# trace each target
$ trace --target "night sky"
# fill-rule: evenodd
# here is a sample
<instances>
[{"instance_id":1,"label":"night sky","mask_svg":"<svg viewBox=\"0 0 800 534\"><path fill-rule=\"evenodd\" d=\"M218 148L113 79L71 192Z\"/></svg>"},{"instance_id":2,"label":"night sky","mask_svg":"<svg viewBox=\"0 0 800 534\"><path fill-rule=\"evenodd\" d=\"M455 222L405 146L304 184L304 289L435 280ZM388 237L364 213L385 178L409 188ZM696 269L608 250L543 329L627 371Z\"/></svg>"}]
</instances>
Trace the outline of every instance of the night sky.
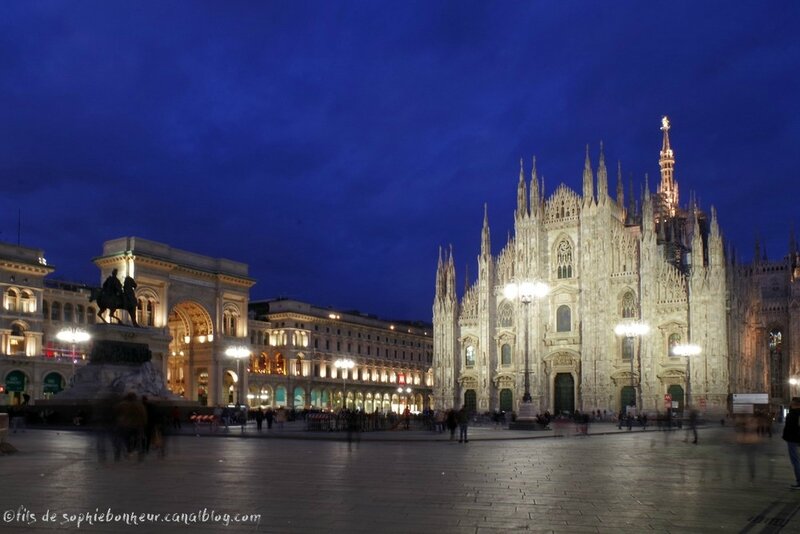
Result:
<instances>
[{"instance_id":1,"label":"night sky","mask_svg":"<svg viewBox=\"0 0 800 534\"><path fill-rule=\"evenodd\" d=\"M651 191L657 188L660 116L669 114L682 205L694 191L703 209L717 208L722 232L744 261L751 261L756 237L765 243L770 260L786 255L791 226L798 228L800 117L800 2L338 2L185 2L153 1L41 2L8 0L0 13L0 240L16 244L21 212L21 244L44 249L57 278L99 284L101 275L92 262L106 240L133 235L203 254L246 262L256 283L251 299L286 296L343 310L357 309L386 318L430 320L438 247L453 244L460 289L467 269L474 278L485 202L488 206L494 252L500 251L512 229L520 158L524 158L527 178L534 153L549 196L562 181L580 193L585 146L588 142L595 169L602 139L614 192L617 160L621 160L627 196L631 176L638 196L648 172Z\"/></svg>"}]
</instances>

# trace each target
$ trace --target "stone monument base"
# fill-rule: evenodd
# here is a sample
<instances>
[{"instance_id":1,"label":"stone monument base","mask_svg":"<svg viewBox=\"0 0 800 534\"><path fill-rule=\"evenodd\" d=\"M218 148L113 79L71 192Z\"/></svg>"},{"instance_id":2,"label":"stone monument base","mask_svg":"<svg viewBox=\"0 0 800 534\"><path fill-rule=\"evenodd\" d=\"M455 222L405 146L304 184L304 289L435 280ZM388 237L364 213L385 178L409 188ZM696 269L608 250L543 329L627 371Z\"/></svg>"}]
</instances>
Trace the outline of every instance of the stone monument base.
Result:
<instances>
[{"instance_id":1,"label":"stone monument base","mask_svg":"<svg viewBox=\"0 0 800 534\"><path fill-rule=\"evenodd\" d=\"M534 406L532 402L522 402L519 406L519 410L515 420L509 424L509 430L537 430L541 429L541 425L538 424L536 420L536 415Z\"/></svg>"},{"instance_id":2,"label":"stone monument base","mask_svg":"<svg viewBox=\"0 0 800 534\"><path fill-rule=\"evenodd\" d=\"M36 405L42 407L71 406L85 406L109 399L120 398L128 393L134 393L139 397L145 396L155 403L185 406L200 406L196 401L188 401L174 394L166 388L161 368L163 355L167 349L169 338L161 330L104 324L95 326L92 330L92 345L89 363L77 369L68 388L47 400L37 400Z\"/></svg>"}]
</instances>

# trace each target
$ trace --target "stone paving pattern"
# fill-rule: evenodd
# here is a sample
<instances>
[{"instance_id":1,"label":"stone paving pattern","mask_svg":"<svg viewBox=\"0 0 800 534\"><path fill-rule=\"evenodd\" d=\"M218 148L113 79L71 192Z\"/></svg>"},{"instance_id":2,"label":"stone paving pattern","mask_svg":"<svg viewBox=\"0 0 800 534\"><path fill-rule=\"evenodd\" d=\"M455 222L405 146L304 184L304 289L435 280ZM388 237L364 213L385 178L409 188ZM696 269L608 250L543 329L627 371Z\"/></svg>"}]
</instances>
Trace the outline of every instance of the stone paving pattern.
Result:
<instances>
[{"instance_id":1,"label":"stone paving pattern","mask_svg":"<svg viewBox=\"0 0 800 534\"><path fill-rule=\"evenodd\" d=\"M31 429L8 437L19 453L0 457L0 513L35 514L41 520L29 525L0 516L0 532L161 532L388 533L591 532L615 533L800 532L800 492L791 492L791 467L779 432L757 445L738 445L731 427L701 429L699 445L683 442L684 432L619 431L612 425L594 424L589 436L555 437L550 432L518 432L490 427L472 428L468 445L448 440L447 436L420 430L363 433L360 442L348 443L342 434L304 432L299 422L258 435L251 426L243 435L237 426L210 436L204 429L198 437L186 426L183 435L169 437L165 457L152 453L139 462L135 456L116 462L99 463L92 432ZM262 514L259 523L221 525L212 521L192 525L156 524L129 526L120 523L87 525L61 524L63 514L110 509L117 512L155 513L188 512L205 509L228 513ZM58 523L43 523L40 516L48 509L57 514Z\"/></svg>"}]
</instances>

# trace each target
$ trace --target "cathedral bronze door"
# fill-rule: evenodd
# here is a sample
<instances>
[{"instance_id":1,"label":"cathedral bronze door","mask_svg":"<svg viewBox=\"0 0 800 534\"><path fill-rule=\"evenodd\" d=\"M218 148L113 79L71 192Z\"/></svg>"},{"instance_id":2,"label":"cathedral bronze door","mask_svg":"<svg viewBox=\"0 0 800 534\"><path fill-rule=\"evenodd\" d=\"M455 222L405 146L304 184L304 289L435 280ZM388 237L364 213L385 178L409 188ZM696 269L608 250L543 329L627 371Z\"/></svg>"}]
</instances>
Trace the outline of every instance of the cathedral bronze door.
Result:
<instances>
[{"instance_id":1,"label":"cathedral bronze door","mask_svg":"<svg viewBox=\"0 0 800 534\"><path fill-rule=\"evenodd\" d=\"M555 378L554 399L554 414L560 414L565 412L569 414L573 413L575 409L575 401L574 394L575 390L573 376L569 373L558 373Z\"/></svg>"},{"instance_id":2,"label":"cathedral bronze door","mask_svg":"<svg viewBox=\"0 0 800 534\"><path fill-rule=\"evenodd\" d=\"M464 396L464 405L468 412L472 413L476 412L477 408L477 398L475 390L470 389L465 391Z\"/></svg>"},{"instance_id":3,"label":"cathedral bronze door","mask_svg":"<svg viewBox=\"0 0 800 534\"><path fill-rule=\"evenodd\" d=\"M501 411L509 412L513 411L513 394L511 389L503 389L500 391L499 402L500 406L499 407Z\"/></svg>"},{"instance_id":4,"label":"cathedral bronze door","mask_svg":"<svg viewBox=\"0 0 800 534\"><path fill-rule=\"evenodd\" d=\"M679 412L682 412L684 409L684 405L685 401L684 396L684 390L682 386L678 385L672 385L668 387L668 392L671 396L672 401L678 403L678 407L675 409Z\"/></svg>"}]
</instances>

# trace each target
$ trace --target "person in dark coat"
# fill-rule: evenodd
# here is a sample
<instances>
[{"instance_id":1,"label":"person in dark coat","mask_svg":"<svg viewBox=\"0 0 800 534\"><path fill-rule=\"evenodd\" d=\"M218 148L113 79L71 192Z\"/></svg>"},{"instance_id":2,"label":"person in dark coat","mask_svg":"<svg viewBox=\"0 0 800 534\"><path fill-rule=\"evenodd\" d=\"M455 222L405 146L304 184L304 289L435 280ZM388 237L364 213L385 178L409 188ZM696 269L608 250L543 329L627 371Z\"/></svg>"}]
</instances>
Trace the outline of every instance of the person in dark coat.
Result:
<instances>
[{"instance_id":1,"label":"person in dark coat","mask_svg":"<svg viewBox=\"0 0 800 534\"><path fill-rule=\"evenodd\" d=\"M264 418L264 411L259 407L255 412L254 416L257 426L257 431L260 432L262 431L262 427Z\"/></svg>"},{"instance_id":2,"label":"person in dark coat","mask_svg":"<svg viewBox=\"0 0 800 534\"><path fill-rule=\"evenodd\" d=\"M793 469L795 477L795 484L790 486L792 490L800 490L800 454L797 447L800 446L800 397L793 397L790 404L790 409L786 417L782 437L787 443L789 456Z\"/></svg>"},{"instance_id":3,"label":"person in dark coat","mask_svg":"<svg viewBox=\"0 0 800 534\"><path fill-rule=\"evenodd\" d=\"M466 407L467 406L462 406L457 415L457 417L459 428L459 442L467 443L468 441L467 434L468 430L469 418L469 412Z\"/></svg>"},{"instance_id":4,"label":"person in dark coat","mask_svg":"<svg viewBox=\"0 0 800 534\"><path fill-rule=\"evenodd\" d=\"M447 411L446 421L446 425L450 432L450 440L453 440L455 436L455 432L458 425L458 418L455 409L451 409Z\"/></svg>"},{"instance_id":5,"label":"person in dark coat","mask_svg":"<svg viewBox=\"0 0 800 534\"><path fill-rule=\"evenodd\" d=\"M265 416L265 418L267 422L267 428L269 431L272 427L273 422L274 418L274 412L271 407L268 407Z\"/></svg>"}]
</instances>

